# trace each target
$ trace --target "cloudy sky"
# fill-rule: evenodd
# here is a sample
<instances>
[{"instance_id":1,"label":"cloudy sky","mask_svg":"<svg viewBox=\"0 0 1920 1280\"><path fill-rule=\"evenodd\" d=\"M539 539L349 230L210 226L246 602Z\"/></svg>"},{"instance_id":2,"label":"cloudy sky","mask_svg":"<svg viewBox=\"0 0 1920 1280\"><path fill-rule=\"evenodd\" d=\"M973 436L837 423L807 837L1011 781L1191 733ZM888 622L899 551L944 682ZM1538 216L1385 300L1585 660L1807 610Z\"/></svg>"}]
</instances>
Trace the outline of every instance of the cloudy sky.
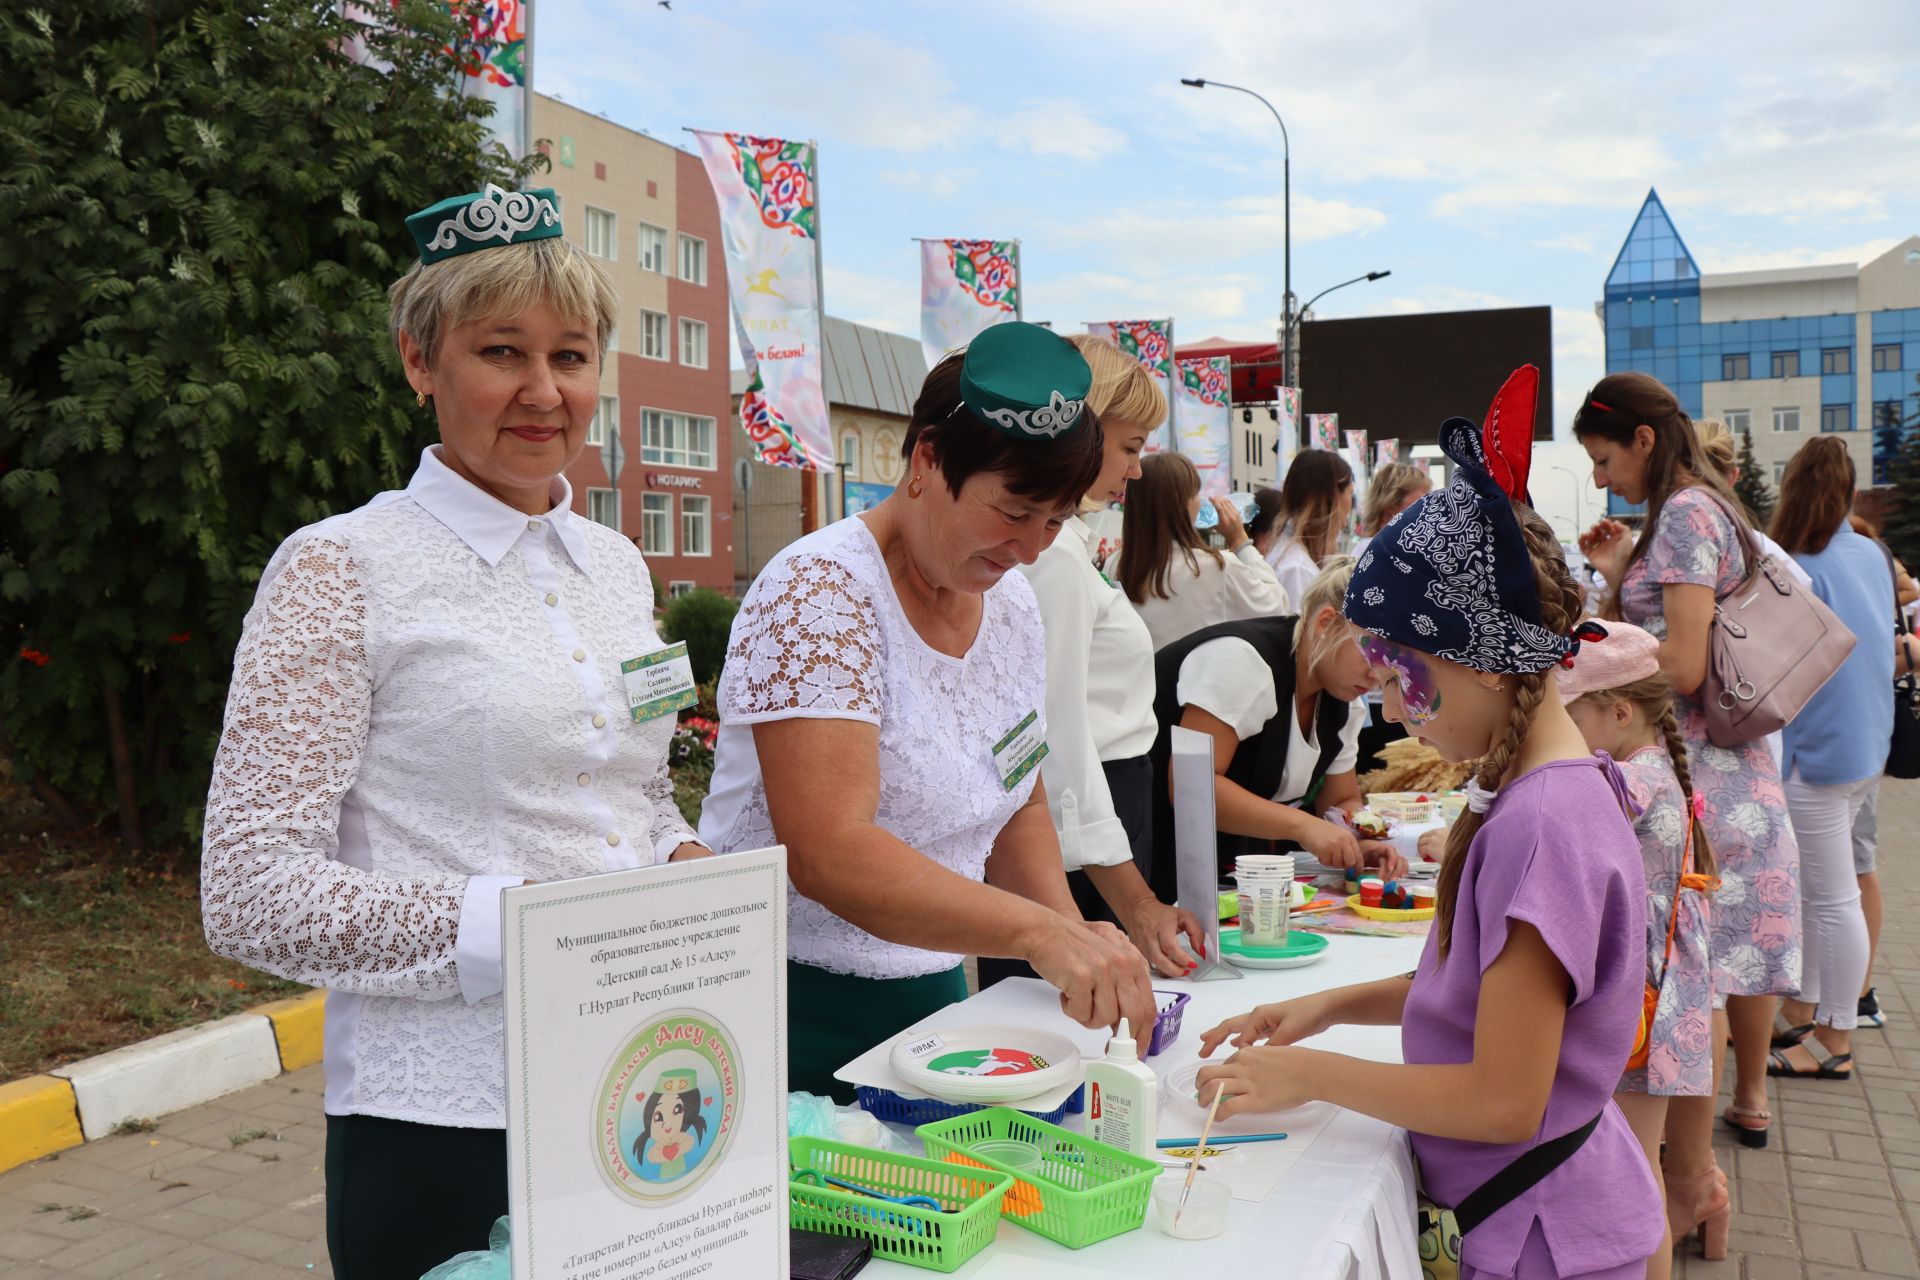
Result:
<instances>
[{"instance_id":1,"label":"cloudy sky","mask_svg":"<svg viewBox=\"0 0 1920 1280\"><path fill-rule=\"evenodd\" d=\"M1738 6L1636 0L1580 7L1506 1L1341 4L1300 0L982 0L934 5L905 0L671 0L537 0L535 88L683 146L687 125L820 140L825 300L833 315L917 335L918 236L1021 238L1028 316L1072 328L1087 320L1174 315L1177 339L1273 337L1281 298L1280 132L1265 108L1244 94L1181 87L1181 76L1245 84L1275 103L1293 136L1294 289L1301 298L1368 270L1391 269L1392 278L1343 290L1319 304L1323 317L1546 303L1553 307L1558 425L1601 369L1603 346L1592 303L1649 186L1656 187L1705 272L1868 259L1920 227L1920 6L1898 0L1819 7L1759 0Z\"/></svg>"}]
</instances>

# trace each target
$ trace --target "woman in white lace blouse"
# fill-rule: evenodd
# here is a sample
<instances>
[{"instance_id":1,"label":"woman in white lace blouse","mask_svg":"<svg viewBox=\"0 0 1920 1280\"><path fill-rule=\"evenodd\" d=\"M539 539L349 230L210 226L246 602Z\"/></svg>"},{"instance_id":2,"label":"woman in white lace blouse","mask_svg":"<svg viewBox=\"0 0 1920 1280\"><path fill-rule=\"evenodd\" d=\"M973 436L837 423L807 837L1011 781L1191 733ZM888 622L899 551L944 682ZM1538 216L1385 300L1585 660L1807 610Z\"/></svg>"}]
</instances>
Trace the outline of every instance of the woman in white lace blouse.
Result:
<instances>
[{"instance_id":1,"label":"woman in white lace blouse","mask_svg":"<svg viewBox=\"0 0 1920 1280\"><path fill-rule=\"evenodd\" d=\"M328 991L325 1046L329 1249L340 1280L418 1275L463 1249L480 1247L507 1204L499 901L503 887L649 864L704 852L675 807L665 756L675 717L629 710L618 664L657 648L648 570L630 541L573 513L564 469L584 448L617 299L603 270L562 236L553 193L488 190L409 217L422 259L392 288L393 331L411 385L437 418L442 442L426 451L408 487L292 534L269 561L242 633L207 807L202 882L205 929L215 951Z\"/></svg>"},{"instance_id":2,"label":"woman in white lace blouse","mask_svg":"<svg viewBox=\"0 0 1920 1280\"><path fill-rule=\"evenodd\" d=\"M1111 924L1084 922L1069 891L1037 764L1046 755L1045 639L1032 588L1013 567L1032 563L1073 512L1101 466L1101 431L1084 404L1091 378L1085 361L1067 341L1039 327L1011 321L988 329L929 373L904 439L909 482L874 509L798 540L767 566L742 602L718 692L722 724L701 833L720 852L785 843L789 856L790 1088L852 1098L831 1072L882 1040L965 995L963 954L1020 958L1061 990L1063 1009L1082 1024L1150 1026L1155 1011L1144 959Z\"/></svg>"}]
</instances>

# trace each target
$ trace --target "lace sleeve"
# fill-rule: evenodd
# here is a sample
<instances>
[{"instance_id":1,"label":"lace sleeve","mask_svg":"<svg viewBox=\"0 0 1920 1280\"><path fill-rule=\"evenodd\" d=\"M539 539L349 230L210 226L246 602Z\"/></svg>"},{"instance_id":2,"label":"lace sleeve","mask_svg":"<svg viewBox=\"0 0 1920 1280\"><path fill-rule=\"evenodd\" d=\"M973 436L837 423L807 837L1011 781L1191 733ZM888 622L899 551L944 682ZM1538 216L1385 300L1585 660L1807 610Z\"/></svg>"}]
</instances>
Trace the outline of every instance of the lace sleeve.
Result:
<instances>
[{"instance_id":1,"label":"lace sleeve","mask_svg":"<svg viewBox=\"0 0 1920 1280\"><path fill-rule=\"evenodd\" d=\"M459 994L454 947L467 876L400 877L353 867L336 860L341 803L355 779L369 734L372 680L366 637L367 593L348 547L322 534L281 555L285 567L267 582L243 626L207 804L202 871L203 922L211 950L288 979L357 993L445 998Z\"/></svg>"},{"instance_id":2,"label":"lace sleeve","mask_svg":"<svg viewBox=\"0 0 1920 1280\"><path fill-rule=\"evenodd\" d=\"M843 564L821 556L800 556L770 568L749 593L737 621L718 697L723 719L748 724L791 718L830 718L879 723L884 699L880 629L871 594Z\"/></svg>"}]
</instances>

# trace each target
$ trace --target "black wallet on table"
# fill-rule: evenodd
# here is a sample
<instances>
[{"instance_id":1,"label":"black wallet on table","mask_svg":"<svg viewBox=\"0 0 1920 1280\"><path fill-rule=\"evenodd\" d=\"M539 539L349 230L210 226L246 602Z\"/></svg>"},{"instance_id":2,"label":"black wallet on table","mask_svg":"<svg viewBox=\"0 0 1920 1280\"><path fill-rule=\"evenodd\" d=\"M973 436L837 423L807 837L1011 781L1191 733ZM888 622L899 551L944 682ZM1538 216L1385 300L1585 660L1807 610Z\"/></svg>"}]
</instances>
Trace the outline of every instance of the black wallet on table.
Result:
<instances>
[{"instance_id":1,"label":"black wallet on table","mask_svg":"<svg viewBox=\"0 0 1920 1280\"><path fill-rule=\"evenodd\" d=\"M847 1280L858 1273L871 1258L871 1244L864 1239L840 1236L798 1228L790 1230L790 1280Z\"/></svg>"}]
</instances>

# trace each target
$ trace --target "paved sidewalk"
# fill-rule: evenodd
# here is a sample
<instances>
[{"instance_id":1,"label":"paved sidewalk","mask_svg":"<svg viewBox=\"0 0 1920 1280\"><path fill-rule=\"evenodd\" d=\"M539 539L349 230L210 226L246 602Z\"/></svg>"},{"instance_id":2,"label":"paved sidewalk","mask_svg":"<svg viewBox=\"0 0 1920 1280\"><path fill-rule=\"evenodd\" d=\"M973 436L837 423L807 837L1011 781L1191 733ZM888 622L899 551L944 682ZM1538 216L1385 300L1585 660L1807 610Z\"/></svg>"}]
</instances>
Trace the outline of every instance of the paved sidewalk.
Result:
<instances>
[{"instance_id":1,"label":"paved sidewalk","mask_svg":"<svg viewBox=\"0 0 1920 1280\"><path fill-rule=\"evenodd\" d=\"M322 1075L316 1066L160 1121L152 1131L119 1134L0 1175L0 1274L11 1280L126 1280L330 1277L324 1240ZM1846 1083L1774 1082L1775 1139L1767 1151L1747 1152L1722 1133L1719 1159L1731 1178L1736 1212L1732 1257L1711 1265L1683 1250L1678 1273L1690 1280L1839 1280L1859 1276L1920 1276L1920 1016L1920 783L1885 783L1881 801L1881 860L1887 919L1875 979L1891 1025L1855 1036L1860 1078Z\"/></svg>"}]
</instances>

